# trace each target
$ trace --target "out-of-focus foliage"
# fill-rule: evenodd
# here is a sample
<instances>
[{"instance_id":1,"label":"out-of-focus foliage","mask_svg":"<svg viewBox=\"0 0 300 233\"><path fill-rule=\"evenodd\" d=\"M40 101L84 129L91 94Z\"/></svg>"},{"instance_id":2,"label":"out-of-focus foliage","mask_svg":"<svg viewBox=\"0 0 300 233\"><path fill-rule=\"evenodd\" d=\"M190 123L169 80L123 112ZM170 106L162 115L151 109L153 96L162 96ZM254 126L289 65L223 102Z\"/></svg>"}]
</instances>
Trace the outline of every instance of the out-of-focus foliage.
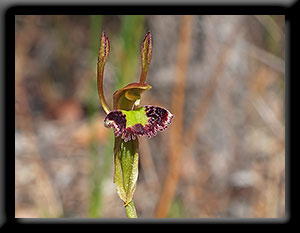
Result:
<instances>
[{"instance_id":1,"label":"out-of-focus foliage","mask_svg":"<svg viewBox=\"0 0 300 233\"><path fill-rule=\"evenodd\" d=\"M103 126L104 113L101 108L97 93L96 78L96 66L99 41L102 30L110 37L111 49L104 75L104 90L108 103L112 106L111 94L126 83L138 81L140 72L140 47L144 34L150 29L153 39L153 53L147 79L152 88L151 92L146 93L142 104L150 103L167 107L171 112L181 111L183 120L174 124L182 128L181 145L173 145L172 133L176 134L177 130L170 130L150 140L140 138L140 173L135 196L135 203L139 217L231 217L235 218L246 217L268 218L285 216L285 37L285 16L191 16L191 34L184 39L189 43L186 57L181 49L182 35L187 28L181 16L32 16L16 16L15 23L15 71L16 89L15 114L16 118L15 139L15 189L16 217L126 217L121 201L117 195L112 181L113 173L113 133ZM176 81L184 80L182 111L174 101ZM171 153L170 147L180 148L180 153L175 156ZM163 193L167 193L169 205L164 204ZM186 70L180 68L185 61L187 65Z\"/></svg>"}]
</instances>

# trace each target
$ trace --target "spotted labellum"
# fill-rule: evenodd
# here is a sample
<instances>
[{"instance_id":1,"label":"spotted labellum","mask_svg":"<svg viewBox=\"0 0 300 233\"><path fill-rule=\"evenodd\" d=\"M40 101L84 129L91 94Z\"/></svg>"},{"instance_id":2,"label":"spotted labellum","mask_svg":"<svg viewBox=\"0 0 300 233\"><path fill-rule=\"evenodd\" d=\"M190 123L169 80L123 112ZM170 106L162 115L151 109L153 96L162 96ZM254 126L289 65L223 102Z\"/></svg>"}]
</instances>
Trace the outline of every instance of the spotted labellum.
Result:
<instances>
[{"instance_id":1,"label":"spotted labellum","mask_svg":"<svg viewBox=\"0 0 300 233\"><path fill-rule=\"evenodd\" d=\"M141 46L141 61L142 65L140 79L138 83L131 83L117 91L113 95L113 110L111 111L105 99L103 91L103 79L104 67L108 57L110 49L110 43L108 38L104 32L101 35L97 67L97 83L99 98L104 111L107 114L104 120L105 127L113 129L115 135L114 158L114 179L119 197L124 201L125 210L128 217L137 217L135 208L132 200L136 185L138 174L138 149L139 145L138 138L146 135L149 139L157 135L157 131L164 131L171 123L174 115L166 109L162 107L150 105L141 106L140 103L142 93L147 90L151 89L150 85L145 83L148 70L152 55L152 41L150 31L146 34Z\"/></svg>"},{"instance_id":2,"label":"spotted labellum","mask_svg":"<svg viewBox=\"0 0 300 233\"><path fill-rule=\"evenodd\" d=\"M169 111L163 108L155 106L147 105L130 111L122 110L118 110L110 112L106 117L103 124L107 127L113 127L116 138L120 136L126 142L130 140L135 140L139 136L147 136L149 139L157 134L158 131L162 131L166 129L171 123L173 116Z\"/></svg>"}]
</instances>

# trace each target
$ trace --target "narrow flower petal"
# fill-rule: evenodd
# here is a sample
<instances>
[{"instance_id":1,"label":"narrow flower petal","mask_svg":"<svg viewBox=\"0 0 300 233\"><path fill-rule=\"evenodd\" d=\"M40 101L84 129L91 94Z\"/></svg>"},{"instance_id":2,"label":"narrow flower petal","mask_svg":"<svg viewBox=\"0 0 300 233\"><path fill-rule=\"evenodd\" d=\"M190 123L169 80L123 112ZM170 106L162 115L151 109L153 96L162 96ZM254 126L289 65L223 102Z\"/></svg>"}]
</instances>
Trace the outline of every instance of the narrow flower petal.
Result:
<instances>
[{"instance_id":1,"label":"narrow flower petal","mask_svg":"<svg viewBox=\"0 0 300 233\"><path fill-rule=\"evenodd\" d=\"M174 116L167 110L161 107L147 105L138 109L129 111L121 110L116 110L109 113L104 120L104 125L109 128L113 128L116 137L120 137L126 142L131 140L135 140L136 137L143 136L147 136L149 139L156 135L158 131L162 131L168 128L171 123Z\"/></svg>"},{"instance_id":2,"label":"narrow flower petal","mask_svg":"<svg viewBox=\"0 0 300 233\"><path fill-rule=\"evenodd\" d=\"M108 58L108 57L110 50L110 43L108 38L105 33L103 31L100 39L100 44L98 56L97 69L97 85L99 98L102 106L104 110L107 114L110 112L110 109L105 99L104 93L103 90L103 77L105 64Z\"/></svg>"},{"instance_id":3,"label":"narrow flower petal","mask_svg":"<svg viewBox=\"0 0 300 233\"><path fill-rule=\"evenodd\" d=\"M145 35L144 39L142 43L141 52L142 70L140 78L140 83L144 83L146 79L146 77L150 63L152 56L152 42L151 33L149 32Z\"/></svg>"},{"instance_id":4,"label":"narrow flower petal","mask_svg":"<svg viewBox=\"0 0 300 233\"><path fill-rule=\"evenodd\" d=\"M108 57L110 50L110 43L108 38L105 33L106 32L102 32L100 40L100 44L98 56L98 66L104 66L108 58Z\"/></svg>"}]
</instances>

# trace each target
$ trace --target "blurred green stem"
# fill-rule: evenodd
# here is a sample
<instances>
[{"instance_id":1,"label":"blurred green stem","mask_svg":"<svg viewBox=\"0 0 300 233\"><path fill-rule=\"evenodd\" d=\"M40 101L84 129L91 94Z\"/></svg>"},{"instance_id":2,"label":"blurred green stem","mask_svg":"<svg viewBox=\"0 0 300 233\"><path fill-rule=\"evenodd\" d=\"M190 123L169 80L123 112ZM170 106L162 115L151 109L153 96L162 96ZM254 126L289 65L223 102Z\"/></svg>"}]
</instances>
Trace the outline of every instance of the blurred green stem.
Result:
<instances>
[{"instance_id":1,"label":"blurred green stem","mask_svg":"<svg viewBox=\"0 0 300 233\"><path fill-rule=\"evenodd\" d=\"M138 216L137 216L133 200L131 200L125 207L126 213L128 218L138 218Z\"/></svg>"},{"instance_id":2,"label":"blurred green stem","mask_svg":"<svg viewBox=\"0 0 300 233\"><path fill-rule=\"evenodd\" d=\"M135 45L132 41L139 41L142 36L143 36L144 32L144 22L145 20L143 15L124 15L122 18L122 23L120 31L119 42L121 46L119 48L116 52L116 56L114 56L119 58L119 60L115 62L119 64L116 66L121 68L115 72L118 80L118 89L124 86L132 81L132 77L136 77L138 74L138 54L140 47Z\"/></svg>"},{"instance_id":3,"label":"blurred green stem","mask_svg":"<svg viewBox=\"0 0 300 233\"><path fill-rule=\"evenodd\" d=\"M89 151L90 175L89 179L90 181L89 192L88 217L93 218L97 218L101 217L102 213L103 197L104 189L102 188L104 179L109 176L109 172L111 168L112 160L111 154L112 154L113 139L113 135L114 134L110 133L107 143L100 145L104 147L101 154L99 154L100 152L99 142L96 137L92 138L92 139L89 143ZM92 70L96 65L96 59L94 59L98 56L99 42L99 35L101 31L102 27L102 22L103 16L99 15L90 15L90 39L89 43L90 53L89 62ZM91 135L95 135L93 126L93 122L95 118L98 114L99 109L99 105L94 101L97 97L95 90L96 83L97 81L93 78L89 80L89 88L87 92L86 99L88 123L91 131Z\"/></svg>"}]
</instances>

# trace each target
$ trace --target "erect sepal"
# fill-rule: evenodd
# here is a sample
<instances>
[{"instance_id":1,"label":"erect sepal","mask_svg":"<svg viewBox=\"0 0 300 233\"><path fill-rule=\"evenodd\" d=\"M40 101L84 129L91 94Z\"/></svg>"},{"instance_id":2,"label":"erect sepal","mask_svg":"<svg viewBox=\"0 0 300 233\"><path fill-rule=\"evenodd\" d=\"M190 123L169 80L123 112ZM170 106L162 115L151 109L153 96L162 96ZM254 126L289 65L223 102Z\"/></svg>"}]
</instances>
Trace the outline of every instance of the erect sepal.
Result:
<instances>
[{"instance_id":1,"label":"erect sepal","mask_svg":"<svg viewBox=\"0 0 300 233\"><path fill-rule=\"evenodd\" d=\"M107 115L110 111L109 107L105 99L104 95L103 86L103 82L104 68L106 61L107 61L110 49L110 43L108 38L105 33L103 31L100 39L100 44L98 56L97 69L97 85L99 98L102 106Z\"/></svg>"},{"instance_id":2,"label":"erect sepal","mask_svg":"<svg viewBox=\"0 0 300 233\"><path fill-rule=\"evenodd\" d=\"M145 36L143 41L142 44L141 51L141 55L142 69L140 79L140 83L144 83L146 79L146 77L150 63L152 56L152 39L151 34L149 31Z\"/></svg>"},{"instance_id":3,"label":"erect sepal","mask_svg":"<svg viewBox=\"0 0 300 233\"><path fill-rule=\"evenodd\" d=\"M131 140L135 140L138 136L146 136L150 138L156 135L158 131L162 131L166 129L171 123L174 115L164 108L150 105L146 105L137 109L129 111L123 110L116 110L111 112L105 117L104 121L104 125L109 128L113 128L116 137L120 137L126 142Z\"/></svg>"},{"instance_id":4,"label":"erect sepal","mask_svg":"<svg viewBox=\"0 0 300 233\"><path fill-rule=\"evenodd\" d=\"M100 44L98 56L98 67L104 66L108 58L108 57L110 50L110 42L108 38L105 33L106 32L102 32L102 34L100 40Z\"/></svg>"}]
</instances>

